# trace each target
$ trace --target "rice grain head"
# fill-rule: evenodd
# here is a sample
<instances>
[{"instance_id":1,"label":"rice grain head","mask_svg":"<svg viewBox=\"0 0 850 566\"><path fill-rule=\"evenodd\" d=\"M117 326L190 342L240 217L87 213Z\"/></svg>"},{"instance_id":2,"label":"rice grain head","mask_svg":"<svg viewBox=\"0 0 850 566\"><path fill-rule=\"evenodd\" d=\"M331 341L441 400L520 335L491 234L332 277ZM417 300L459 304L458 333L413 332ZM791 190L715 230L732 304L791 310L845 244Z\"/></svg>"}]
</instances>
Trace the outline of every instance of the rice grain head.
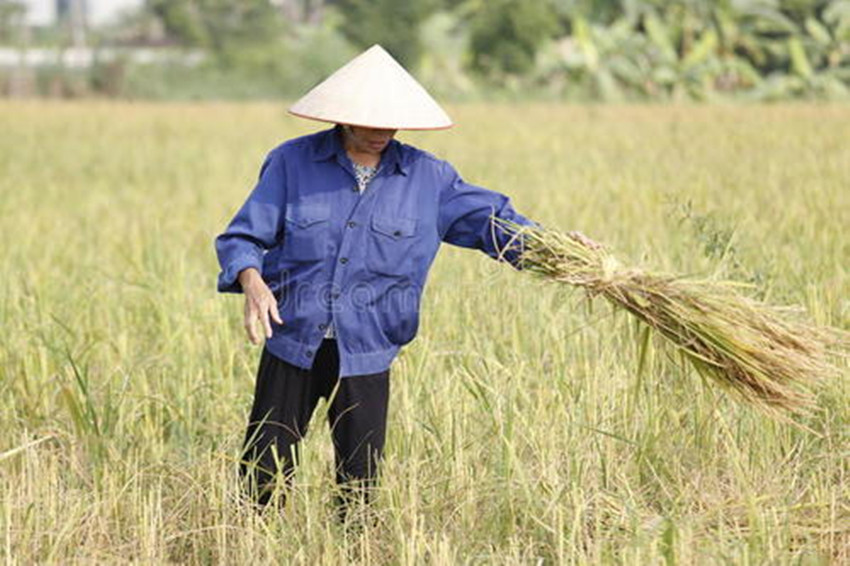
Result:
<instances>
[{"instance_id":1,"label":"rice grain head","mask_svg":"<svg viewBox=\"0 0 850 566\"><path fill-rule=\"evenodd\" d=\"M686 357L700 374L729 391L742 400L757 406L778 417L789 412L808 413L815 408L814 388L823 380L839 374L837 366L830 360L832 355L846 355L849 334L838 329L815 326L802 318L789 316L790 310L774 307L754 299L741 292L742 283L688 278L626 267L604 248L590 248L574 238L552 229L522 226L494 218L494 224L511 235L511 248L518 253L517 267L548 281L584 288L591 297L602 296L617 308L626 310L663 337Z\"/></svg>"}]
</instances>

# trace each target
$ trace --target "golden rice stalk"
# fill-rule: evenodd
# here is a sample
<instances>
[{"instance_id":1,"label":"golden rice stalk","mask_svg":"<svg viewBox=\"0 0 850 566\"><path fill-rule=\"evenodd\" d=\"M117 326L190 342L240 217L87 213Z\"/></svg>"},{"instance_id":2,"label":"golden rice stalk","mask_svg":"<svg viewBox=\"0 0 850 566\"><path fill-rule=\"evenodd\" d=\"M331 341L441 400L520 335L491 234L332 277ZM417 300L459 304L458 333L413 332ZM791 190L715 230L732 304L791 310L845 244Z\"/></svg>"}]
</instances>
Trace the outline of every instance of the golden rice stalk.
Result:
<instances>
[{"instance_id":1,"label":"golden rice stalk","mask_svg":"<svg viewBox=\"0 0 850 566\"><path fill-rule=\"evenodd\" d=\"M592 248L568 235L549 229L524 227L496 219L500 227L522 242L519 265L523 270L537 274L548 280L583 288L592 296L602 296L615 306L626 310L664 337L684 354L698 372L736 394L739 398L776 414L782 411L808 412L815 406L813 387L827 377L837 374L837 368L830 360L830 354L838 352L848 344L847 333L835 329L818 327L805 321L789 317L786 312L746 296L735 289L741 284L659 274L622 266L605 248Z\"/></svg>"}]
</instances>

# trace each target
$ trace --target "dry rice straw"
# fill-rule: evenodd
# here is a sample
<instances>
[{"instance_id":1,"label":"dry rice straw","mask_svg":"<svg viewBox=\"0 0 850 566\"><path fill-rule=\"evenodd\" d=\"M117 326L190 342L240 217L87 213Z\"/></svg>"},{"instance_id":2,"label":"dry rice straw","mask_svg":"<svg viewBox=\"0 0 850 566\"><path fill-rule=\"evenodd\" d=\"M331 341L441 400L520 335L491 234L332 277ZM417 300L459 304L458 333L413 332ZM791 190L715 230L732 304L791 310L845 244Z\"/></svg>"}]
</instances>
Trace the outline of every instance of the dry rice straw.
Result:
<instances>
[{"instance_id":1,"label":"dry rice straw","mask_svg":"<svg viewBox=\"0 0 850 566\"><path fill-rule=\"evenodd\" d=\"M742 294L738 290L742 285L733 282L686 278L624 267L604 248L591 248L568 235L549 229L525 227L495 219L498 226L510 233L515 243L522 242L517 263L522 270L536 274L548 280L585 289L591 297L601 296L616 307L626 310L666 339L682 352L700 374L734 393L741 399L774 413L789 412L810 412L815 406L813 388L824 379L837 374L838 369L830 360L831 354L842 354L848 343L848 333L836 329L819 327L789 314L789 310L776 308Z\"/></svg>"}]
</instances>

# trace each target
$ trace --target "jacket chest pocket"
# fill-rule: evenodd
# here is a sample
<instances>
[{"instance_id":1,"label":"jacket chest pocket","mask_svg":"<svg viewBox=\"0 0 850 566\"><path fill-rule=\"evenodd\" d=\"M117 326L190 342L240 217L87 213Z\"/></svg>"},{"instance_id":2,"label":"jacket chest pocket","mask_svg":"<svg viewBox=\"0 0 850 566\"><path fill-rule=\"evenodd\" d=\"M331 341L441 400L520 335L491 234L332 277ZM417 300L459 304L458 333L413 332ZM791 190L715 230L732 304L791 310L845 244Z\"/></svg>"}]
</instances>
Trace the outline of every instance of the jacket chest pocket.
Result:
<instances>
[{"instance_id":1,"label":"jacket chest pocket","mask_svg":"<svg viewBox=\"0 0 850 566\"><path fill-rule=\"evenodd\" d=\"M415 219L383 216L372 216L370 223L366 259L366 265L369 270L378 273L397 276L404 275L410 275L414 266L414 248L416 241L417 223Z\"/></svg>"},{"instance_id":2,"label":"jacket chest pocket","mask_svg":"<svg viewBox=\"0 0 850 566\"><path fill-rule=\"evenodd\" d=\"M286 214L286 232L284 238L283 254L285 258L297 261L317 261L323 259L327 254L330 221L330 209L328 205L318 204L295 204L288 208Z\"/></svg>"}]
</instances>

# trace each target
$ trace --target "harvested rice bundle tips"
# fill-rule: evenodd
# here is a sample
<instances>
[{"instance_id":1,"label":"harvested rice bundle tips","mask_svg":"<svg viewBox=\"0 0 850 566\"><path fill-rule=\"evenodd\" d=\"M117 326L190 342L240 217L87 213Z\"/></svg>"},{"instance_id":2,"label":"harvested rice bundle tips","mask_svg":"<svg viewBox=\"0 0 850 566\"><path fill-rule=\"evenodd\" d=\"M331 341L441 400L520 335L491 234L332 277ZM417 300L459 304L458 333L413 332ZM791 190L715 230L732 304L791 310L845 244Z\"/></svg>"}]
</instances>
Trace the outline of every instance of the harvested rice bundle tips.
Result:
<instances>
[{"instance_id":1,"label":"harvested rice bundle tips","mask_svg":"<svg viewBox=\"0 0 850 566\"><path fill-rule=\"evenodd\" d=\"M590 247L570 236L553 230L518 226L497 219L499 226L523 242L519 260L521 267L546 279L586 289L592 297L600 295L619 308L625 309L677 347L701 374L735 393L742 399L775 413L780 410L805 412L814 406L813 386L838 371L828 357L847 345L847 334L837 329L818 327L803 321L789 318L781 310L738 293L735 283L693 279L649 272L622 266L606 249Z\"/></svg>"}]
</instances>

